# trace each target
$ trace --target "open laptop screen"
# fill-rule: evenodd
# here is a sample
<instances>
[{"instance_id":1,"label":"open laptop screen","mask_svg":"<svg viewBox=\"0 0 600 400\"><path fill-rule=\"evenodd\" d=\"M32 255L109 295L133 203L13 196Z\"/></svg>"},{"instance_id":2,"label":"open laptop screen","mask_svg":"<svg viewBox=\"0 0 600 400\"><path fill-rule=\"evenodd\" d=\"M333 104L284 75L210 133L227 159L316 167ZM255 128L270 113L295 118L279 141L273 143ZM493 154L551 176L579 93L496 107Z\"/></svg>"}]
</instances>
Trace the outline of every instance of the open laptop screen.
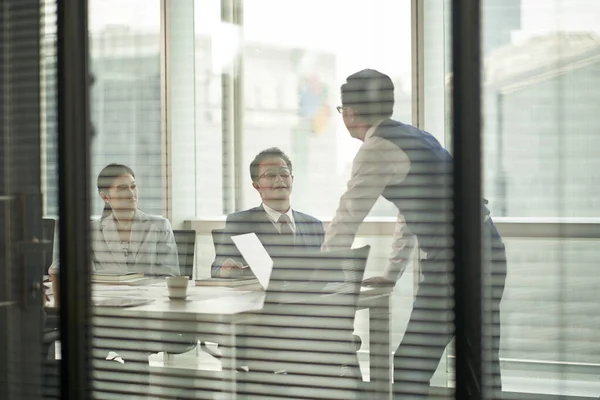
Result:
<instances>
[{"instance_id":1,"label":"open laptop screen","mask_svg":"<svg viewBox=\"0 0 600 400\"><path fill-rule=\"evenodd\" d=\"M267 290L270 280L273 267L273 261L260 241L255 233L249 233L230 237L246 261L259 282L263 289Z\"/></svg>"}]
</instances>

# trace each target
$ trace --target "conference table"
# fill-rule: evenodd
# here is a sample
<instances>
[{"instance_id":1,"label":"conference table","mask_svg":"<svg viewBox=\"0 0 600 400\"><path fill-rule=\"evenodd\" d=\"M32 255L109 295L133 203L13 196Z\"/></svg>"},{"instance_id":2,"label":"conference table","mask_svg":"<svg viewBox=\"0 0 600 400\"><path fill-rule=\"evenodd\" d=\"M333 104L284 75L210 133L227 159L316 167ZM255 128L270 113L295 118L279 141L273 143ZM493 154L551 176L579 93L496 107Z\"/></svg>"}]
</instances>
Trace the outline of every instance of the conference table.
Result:
<instances>
[{"instance_id":1,"label":"conference table","mask_svg":"<svg viewBox=\"0 0 600 400\"><path fill-rule=\"evenodd\" d=\"M219 335L219 346L235 349L239 326L244 324L260 313L265 301L266 293L262 290L245 290L243 286L236 288L204 286L195 286L191 281L188 287L188 297L183 300L172 300L168 298L166 284L159 281L148 285L136 286L92 285L92 338L95 351L97 346L108 349L114 344L116 348L124 342L131 342L137 350L144 347L140 343L140 337L148 339L154 336L158 342L163 339L165 332L176 332L201 337ZM362 287L357 309L369 309L369 340L370 344L369 361L370 382L367 389L373 392L372 398L385 399L392 399L392 362L390 348L390 301L393 287ZM235 350L231 355L222 359L222 374L225 378L215 390L225 391L232 399L236 391L236 367ZM153 344L149 342L148 349L152 348Z\"/></svg>"}]
</instances>

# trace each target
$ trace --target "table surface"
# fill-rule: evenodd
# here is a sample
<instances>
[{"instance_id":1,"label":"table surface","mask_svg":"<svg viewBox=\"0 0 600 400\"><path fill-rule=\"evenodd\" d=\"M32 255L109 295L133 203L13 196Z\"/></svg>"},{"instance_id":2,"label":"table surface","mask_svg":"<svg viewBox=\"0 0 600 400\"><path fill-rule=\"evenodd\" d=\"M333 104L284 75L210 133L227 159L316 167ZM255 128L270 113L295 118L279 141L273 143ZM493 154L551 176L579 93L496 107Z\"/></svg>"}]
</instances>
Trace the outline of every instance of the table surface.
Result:
<instances>
[{"instance_id":1,"label":"table surface","mask_svg":"<svg viewBox=\"0 0 600 400\"><path fill-rule=\"evenodd\" d=\"M182 316L200 315L204 314L215 315L233 315L242 313L260 311L264 304L266 292L262 290L246 290L242 287L231 288L227 287L194 286L194 282L190 281L188 288L188 296L184 299L169 299L165 281L142 286L109 285L101 284L92 284L92 301L110 298L149 299L149 303L131 307L114 307L92 306L93 314L116 314L120 315L132 313L139 314L178 314ZM362 287L358 308L369 307L369 302L383 296L388 296L394 288L388 287ZM51 300L47 307L53 308L53 301L50 295Z\"/></svg>"},{"instance_id":2,"label":"table surface","mask_svg":"<svg viewBox=\"0 0 600 400\"><path fill-rule=\"evenodd\" d=\"M238 288L195 286L193 282L189 282L187 299L170 300L165 281L144 286L129 286L92 284L92 300L121 297L153 300L146 304L130 307L112 307L92 306L92 336L95 349L100 352L134 343L138 352L140 343L150 346L162 345L169 332L185 333L211 339L213 333L221 345L235 346L236 327L260 317L266 295L266 291L251 291ZM391 398L390 370L391 362L389 348L389 300L394 287L362 287L357 308L370 308L370 315L375 309L377 317L370 322L370 340L380 341L379 345L371 346L370 367L374 393L374 398L386 394L385 398ZM235 365L235 359L227 360L228 364ZM383 340L387 334L388 340ZM235 380L235 373L231 378Z\"/></svg>"}]
</instances>

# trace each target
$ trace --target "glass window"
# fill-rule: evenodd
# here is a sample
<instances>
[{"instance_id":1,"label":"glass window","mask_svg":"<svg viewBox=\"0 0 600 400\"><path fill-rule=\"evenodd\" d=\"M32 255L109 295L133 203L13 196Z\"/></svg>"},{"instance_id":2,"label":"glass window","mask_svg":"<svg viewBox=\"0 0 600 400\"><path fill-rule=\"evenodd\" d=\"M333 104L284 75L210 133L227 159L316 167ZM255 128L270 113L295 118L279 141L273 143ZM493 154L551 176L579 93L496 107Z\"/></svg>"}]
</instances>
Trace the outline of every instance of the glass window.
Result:
<instances>
[{"instance_id":1,"label":"glass window","mask_svg":"<svg viewBox=\"0 0 600 400\"><path fill-rule=\"evenodd\" d=\"M113 163L126 165L135 173L135 180L123 173L124 169L115 168L107 174L120 174L115 180L104 178L104 184L113 185L102 193L109 196L115 223L112 217L92 222L91 231L92 300L94 317L101 315L100 319L93 319L90 334L93 347L93 360L94 396L130 397L147 391L150 367L148 355L164 350L165 346L148 344L158 331L149 321L139 317L123 318L119 308L104 308L105 304L121 304L128 299L142 303L148 288L139 288L135 293L131 287L121 286L119 291L109 286L116 276L137 277L144 283L143 274L155 276L179 273L179 264L169 224L155 215L166 216L166 183L162 127L161 30L161 0L120 0L116 1L92 0L89 4L89 41L90 69L95 81L90 93L90 114L95 134L91 142L90 208L92 215L99 216L106 206L97 189L97 177L104 167ZM137 194L136 216L130 221L115 222L122 216L117 210L129 207Z\"/></svg>"},{"instance_id":2,"label":"glass window","mask_svg":"<svg viewBox=\"0 0 600 400\"><path fill-rule=\"evenodd\" d=\"M89 31L90 67L95 81L90 94L92 121L95 133L92 142L92 158L91 169L92 177L91 210L93 215L98 215L104 207L95 187L95 178L103 167L111 162L130 166L136 174L136 181L139 186L139 208L150 214L163 214L165 207L163 190L165 185L162 162L163 149L161 130L161 81L160 0L116 0L110 1L89 1Z\"/></svg>"},{"instance_id":3,"label":"glass window","mask_svg":"<svg viewBox=\"0 0 600 400\"><path fill-rule=\"evenodd\" d=\"M289 155L294 165L294 182L293 207L325 218L335 214L339 198L350 175L350 167L360 142L351 138L334 108L340 104L339 88L347 76L364 68L379 69L393 78L396 88L395 118L411 123L411 55L410 2L382 0L368 3L356 1L316 1L283 3L278 1L261 0L246 3L244 7L244 90L259 87L261 100L258 107L245 108L243 135L243 159L244 177L250 176L246 169L255 155L267 147L278 146ZM243 185L243 207L248 208L256 205L261 201L248 178ZM382 202L373 209L371 215L395 215L393 209ZM287 88L286 107L278 106L276 93L281 86Z\"/></svg>"},{"instance_id":4,"label":"glass window","mask_svg":"<svg viewBox=\"0 0 600 400\"><path fill-rule=\"evenodd\" d=\"M295 174L293 208L328 218L333 215L350 174L351 163L360 143L350 137L335 109L340 103L339 88L347 76L364 68L378 69L392 77L396 86L396 102L394 118L411 123L411 22L410 1L378 0L370 3L338 0L330 1L286 2L261 0L244 3L243 29L239 33L233 25L221 22L219 1L196 1L195 6L197 113L198 140L207 146L200 146L199 156L215 167L208 172L200 168L198 181L202 186L221 187L220 152L221 124L218 116L220 105L220 74L230 65L237 50L243 53L243 119L240 172L242 178L241 209L257 206L260 200L249 178L249 164L258 152L272 146L278 146L291 157ZM202 199L201 215L220 213L219 192L213 191ZM382 202L376 205L371 215L387 216L396 215L391 207ZM242 51L237 48L240 35L243 39ZM212 101L206 104L207 91Z\"/></svg>"},{"instance_id":5,"label":"glass window","mask_svg":"<svg viewBox=\"0 0 600 400\"><path fill-rule=\"evenodd\" d=\"M600 119L590 99L595 93L589 89L597 86L600 81L599 64L594 61L599 48L599 31L594 18L600 16L600 8L595 2L583 0L568 2L523 0L506 2L484 1L483 37L486 62L484 86L485 189L496 215L515 217L599 217L596 171L600 166L595 150L600 139L590 133L600 124Z\"/></svg>"},{"instance_id":6,"label":"glass window","mask_svg":"<svg viewBox=\"0 0 600 400\"><path fill-rule=\"evenodd\" d=\"M57 78L56 49L56 5L54 1L46 0L43 3L42 13L43 17L41 41L41 107L42 169L42 184L44 215L54 217L58 216L58 175L57 142L58 138L57 131Z\"/></svg>"},{"instance_id":7,"label":"glass window","mask_svg":"<svg viewBox=\"0 0 600 400\"><path fill-rule=\"evenodd\" d=\"M194 1L194 17L195 103L196 155L198 167L196 173L196 184L198 188L207 188L198 192L202 194L196 197L196 212L198 216L218 216L223 214L223 161L222 130L222 104L223 98L220 66L230 58L230 51L232 38L221 23L220 0L215 0Z\"/></svg>"},{"instance_id":8,"label":"glass window","mask_svg":"<svg viewBox=\"0 0 600 400\"><path fill-rule=\"evenodd\" d=\"M600 127L600 117L593 106L598 95L590 89L600 85L600 64L597 56L600 49L600 31L596 22L600 15L600 4L593 1L487 1L483 2L483 38L485 62L483 89L484 103L484 189L495 215L515 218L554 219L568 217L588 218L599 216L597 174L600 163L595 150L600 144L600 137L590 134ZM600 283L593 267L600 244L597 240L568 240L564 229L553 240L507 239L509 262L508 277L504 300L502 356L505 360L505 390L581 396L594 395L599 390L581 383L598 374L590 371L598 367L598 356L600 347L590 339L600 333L598 320L590 308L599 301L593 289ZM529 379L522 379L524 370Z\"/></svg>"},{"instance_id":9,"label":"glass window","mask_svg":"<svg viewBox=\"0 0 600 400\"><path fill-rule=\"evenodd\" d=\"M575 221L589 221L598 216L597 198L598 160L595 149L600 145L599 136L591 134L600 124L594 105L597 95L593 90L600 82L600 64L597 60L600 42L597 20L600 16L600 5L592 1L484 0L482 4L482 38L483 162L484 192L494 217L502 223L502 217L510 217L510 222L522 225L551 220L565 222L552 239L507 236L508 274L501 309L501 354L504 391L584 396L593 395L599 388L584 383L596 375L598 357L591 360L600 350L590 338L599 334L598 322L588 310L599 301L592 288L599 285L593 267L600 244L596 239L569 239L567 223ZM433 32L441 33L438 25L425 25L425 37ZM450 21L450 9L445 7L445 20ZM446 58L450 58L450 48L446 45ZM442 96L441 89L431 95ZM444 42L449 43L448 30ZM437 12L431 7L429 14Z\"/></svg>"}]
</instances>

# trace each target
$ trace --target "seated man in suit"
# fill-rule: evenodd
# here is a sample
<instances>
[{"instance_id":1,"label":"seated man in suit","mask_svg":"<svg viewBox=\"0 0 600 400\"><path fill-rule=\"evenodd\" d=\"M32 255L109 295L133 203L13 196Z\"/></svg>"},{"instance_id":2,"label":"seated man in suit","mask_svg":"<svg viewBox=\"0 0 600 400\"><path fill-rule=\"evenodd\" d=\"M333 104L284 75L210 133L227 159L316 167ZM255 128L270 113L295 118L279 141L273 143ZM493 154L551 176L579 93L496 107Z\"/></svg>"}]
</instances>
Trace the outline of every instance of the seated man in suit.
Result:
<instances>
[{"instance_id":1,"label":"seated man in suit","mask_svg":"<svg viewBox=\"0 0 600 400\"><path fill-rule=\"evenodd\" d=\"M280 266L282 259L289 266L289 261L296 256L300 257L305 252L319 252L324 238L324 228L321 221L311 216L292 209L290 200L293 184L292 163L287 155L278 148L269 148L259 152L249 166L253 186L260 196L262 202L259 206L231 214L227 217L226 224L220 241L216 244L216 256L211 268L211 277L230 278L244 276L252 277L253 273L232 240L232 236L250 233L255 233L275 263ZM277 332L261 322L245 326L245 332L252 338L259 341L278 336ZM254 371L265 368L261 361L244 354L238 344L237 353L238 363ZM254 346L246 342L250 349Z\"/></svg>"},{"instance_id":2,"label":"seated man in suit","mask_svg":"<svg viewBox=\"0 0 600 400\"><path fill-rule=\"evenodd\" d=\"M275 258L287 255L291 249L302 249L319 251L324 237L324 229L321 221L311 216L292 209L290 203L290 197L293 185L292 164L287 155L278 148L269 148L260 152L254 159L250 165L250 174L253 186L261 196L262 204L254 208L230 214L227 218L222 240L216 251L216 256L211 268L211 276L216 277L223 277L252 276L252 273L231 239L231 236L255 232L271 257Z\"/></svg>"}]
</instances>

